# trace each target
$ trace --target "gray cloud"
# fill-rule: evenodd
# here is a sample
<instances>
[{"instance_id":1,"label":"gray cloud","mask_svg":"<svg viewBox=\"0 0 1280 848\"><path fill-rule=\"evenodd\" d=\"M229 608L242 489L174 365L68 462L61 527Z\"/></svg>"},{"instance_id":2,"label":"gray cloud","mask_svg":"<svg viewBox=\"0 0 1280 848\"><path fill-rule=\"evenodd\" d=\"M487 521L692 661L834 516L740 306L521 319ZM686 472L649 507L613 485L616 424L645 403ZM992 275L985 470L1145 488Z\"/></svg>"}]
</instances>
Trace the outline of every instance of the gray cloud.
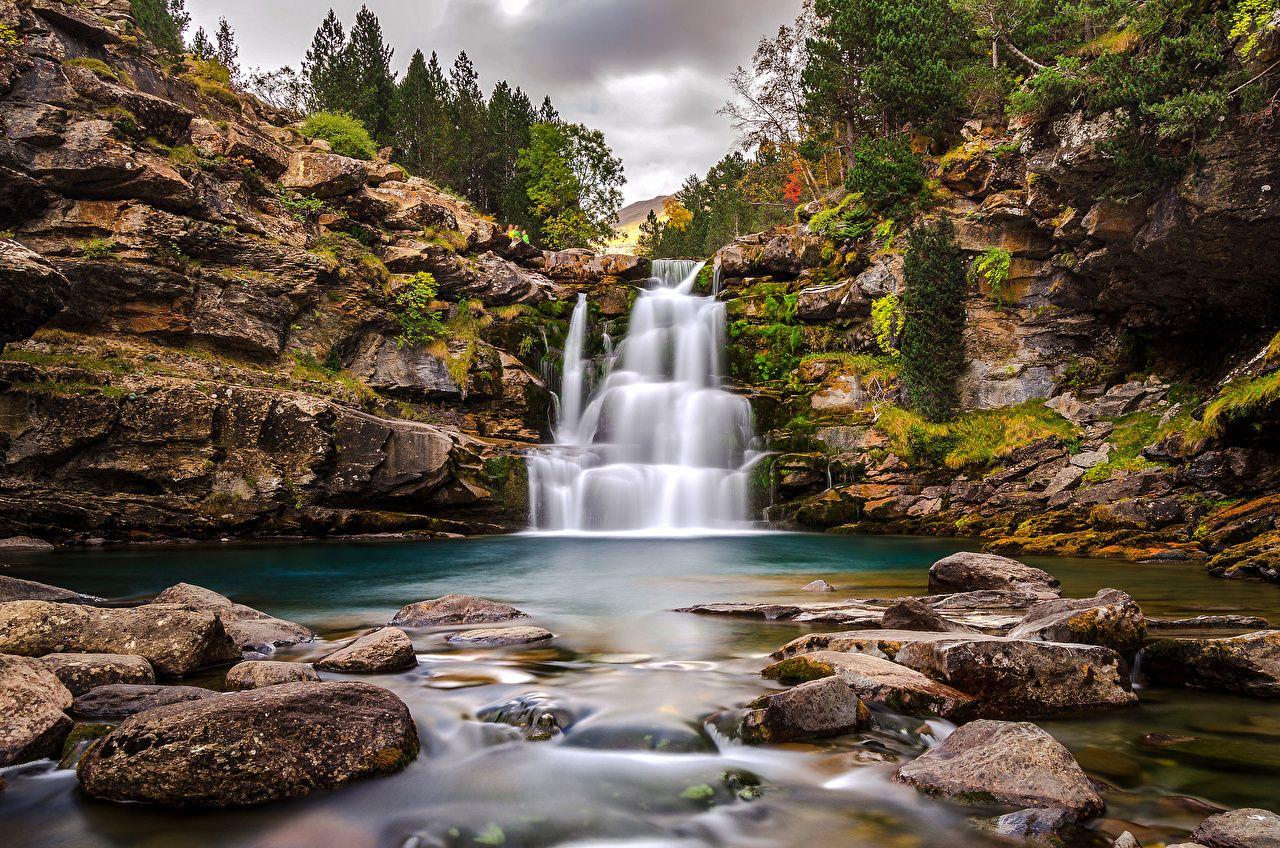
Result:
<instances>
[{"instance_id":1,"label":"gray cloud","mask_svg":"<svg viewBox=\"0 0 1280 848\"><path fill-rule=\"evenodd\" d=\"M628 170L628 202L675 190L689 173L704 173L734 142L732 130L716 110L729 95L724 80L738 64L748 63L757 40L795 17L802 0L366 0L379 17L402 69L416 48L438 52L447 66L459 50L468 51L488 87L501 78L524 88L537 100L549 93L565 118L603 129ZM237 32L244 67L298 65L318 24L331 4L348 27L360 5L359 0L187 0L195 24L213 32L221 15L227 17Z\"/></svg>"}]
</instances>

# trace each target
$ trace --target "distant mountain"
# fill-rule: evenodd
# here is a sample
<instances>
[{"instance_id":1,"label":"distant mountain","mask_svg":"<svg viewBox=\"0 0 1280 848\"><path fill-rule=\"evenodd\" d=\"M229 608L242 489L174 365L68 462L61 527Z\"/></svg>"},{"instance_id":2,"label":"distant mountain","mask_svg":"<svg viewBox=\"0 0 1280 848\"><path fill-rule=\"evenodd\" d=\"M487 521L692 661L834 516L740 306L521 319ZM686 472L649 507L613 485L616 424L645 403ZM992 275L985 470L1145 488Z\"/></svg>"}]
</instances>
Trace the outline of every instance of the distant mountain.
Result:
<instances>
[{"instance_id":1,"label":"distant mountain","mask_svg":"<svg viewBox=\"0 0 1280 848\"><path fill-rule=\"evenodd\" d=\"M613 253L631 253L635 251L639 237L639 228L645 221L650 211L656 212L659 218L663 218L663 203L672 195L661 195L654 198L633 203L620 210L616 219L615 228L619 235L608 243L607 250Z\"/></svg>"}]
</instances>

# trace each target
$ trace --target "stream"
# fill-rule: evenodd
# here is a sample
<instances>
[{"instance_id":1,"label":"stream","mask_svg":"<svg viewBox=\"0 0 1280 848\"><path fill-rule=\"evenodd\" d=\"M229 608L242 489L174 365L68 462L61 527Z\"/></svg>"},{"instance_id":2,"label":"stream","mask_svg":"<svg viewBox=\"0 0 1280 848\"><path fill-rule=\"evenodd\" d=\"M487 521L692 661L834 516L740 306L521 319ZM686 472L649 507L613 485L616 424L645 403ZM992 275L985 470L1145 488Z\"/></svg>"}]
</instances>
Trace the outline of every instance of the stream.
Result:
<instances>
[{"instance_id":1,"label":"stream","mask_svg":"<svg viewBox=\"0 0 1280 848\"><path fill-rule=\"evenodd\" d=\"M56 846L426 848L430 846L810 846L814 844L899 848L993 844L967 826L967 812L892 784L893 768L936 742L947 726L880 712L873 730L819 743L747 748L708 731L703 719L778 687L758 676L768 652L809 629L802 625L701 617L671 612L676 606L715 601L808 600L924 594L928 565L946 554L976 545L954 540L755 534L705 538L651 539L520 536L414 543L307 543L105 549L6 555L4 573L105 596L141 599L183 580L317 630L319 642L279 651L279 658L314 659L351 634L385 623L402 604L453 592L475 594L516 604L557 635L549 645L493 650L445 648L437 633L414 633L420 666L408 673L357 678L391 688L409 704L423 742L423 755L402 773L301 799L247 810L184 812L90 801L78 791L74 772L47 761L4 770L8 788L0 797L0 846ZM1280 783L1280 718L1269 702L1191 692L1143 688L1140 708L1088 718L1037 722L1070 747L1091 776L1107 784L1108 816L1091 823L1097 843L1128 828L1144 843L1175 841L1218 807L1272 806ZM1062 580L1064 596L1088 596L1104 585L1129 591L1149 615L1173 617L1222 612L1258 614L1280 622L1280 592L1270 586L1208 579L1195 566L1029 558ZM526 741L516 728L489 719L523 710L552 711L567 731L547 741ZM1142 743L1151 732L1195 738L1175 751ZM797 590L814 578L826 578L841 591L819 598ZM219 688L220 670L189 682Z\"/></svg>"}]
</instances>

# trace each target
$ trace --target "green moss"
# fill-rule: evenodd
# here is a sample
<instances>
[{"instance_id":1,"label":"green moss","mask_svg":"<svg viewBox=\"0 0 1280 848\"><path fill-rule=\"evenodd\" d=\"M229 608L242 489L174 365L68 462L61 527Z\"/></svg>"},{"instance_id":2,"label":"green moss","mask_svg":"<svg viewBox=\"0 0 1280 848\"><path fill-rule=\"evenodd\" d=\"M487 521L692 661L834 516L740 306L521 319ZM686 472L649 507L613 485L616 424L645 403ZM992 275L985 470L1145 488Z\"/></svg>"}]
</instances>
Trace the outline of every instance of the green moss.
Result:
<instances>
[{"instance_id":1,"label":"green moss","mask_svg":"<svg viewBox=\"0 0 1280 848\"><path fill-rule=\"evenodd\" d=\"M239 97L231 88L230 71L216 59L188 59L180 78L192 85L201 94L233 108L239 108Z\"/></svg>"},{"instance_id":2,"label":"green moss","mask_svg":"<svg viewBox=\"0 0 1280 848\"><path fill-rule=\"evenodd\" d=\"M1119 419L1107 440L1113 447L1107 461L1088 470L1083 478L1086 483L1096 483L1108 480L1115 474L1122 471L1137 471L1157 465L1141 456L1142 451L1153 442L1159 427L1159 417L1152 412L1136 412Z\"/></svg>"},{"instance_id":3,"label":"green moss","mask_svg":"<svg viewBox=\"0 0 1280 848\"><path fill-rule=\"evenodd\" d=\"M89 71L103 81L117 82L121 81L119 73L110 67L106 63L99 59L91 57L78 57L66 60L62 63L64 67L71 67L82 68Z\"/></svg>"},{"instance_id":4,"label":"green moss","mask_svg":"<svg viewBox=\"0 0 1280 848\"><path fill-rule=\"evenodd\" d=\"M681 793L680 797L687 800L706 801L715 798L715 789L708 784L702 783L689 786Z\"/></svg>"},{"instance_id":5,"label":"green moss","mask_svg":"<svg viewBox=\"0 0 1280 848\"><path fill-rule=\"evenodd\" d=\"M126 396L127 392L120 388L108 385L97 385L73 381L69 382L47 381L24 381L13 383L10 387L10 392L40 395L51 397L72 397L90 395L96 395L109 398L120 398Z\"/></svg>"},{"instance_id":6,"label":"green moss","mask_svg":"<svg viewBox=\"0 0 1280 848\"><path fill-rule=\"evenodd\" d=\"M96 260L111 258L116 246L113 240L100 238L92 238L82 243L81 248L81 253L84 258Z\"/></svg>"},{"instance_id":7,"label":"green moss","mask_svg":"<svg viewBox=\"0 0 1280 848\"><path fill-rule=\"evenodd\" d=\"M1221 437L1229 427L1247 423L1251 419L1269 413L1272 407L1280 403L1280 370L1252 379L1234 381L1224 388L1219 394L1205 409L1201 424L1205 436Z\"/></svg>"},{"instance_id":8,"label":"green moss","mask_svg":"<svg viewBox=\"0 0 1280 848\"><path fill-rule=\"evenodd\" d=\"M889 438L894 453L912 464L948 468L954 470L987 468L1017 448L1045 438L1054 438L1066 443L1079 437L1075 427L1040 402L1032 401L1021 405L1002 409L969 411L950 422L932 423L912 411L893 406L883 409L876 427Z\"/></svg>"},{"instance_id":9,"label":"green moss","mask_svg":"<svg viewBox=\"0 0 1280 848\"><path fill-rule=\"evenodd\" d=\"M468 245L467 238L459 231L455 229L430 226L424 227L423 236L427 243L453 253L458 253L466 249Z\"/></svg>"}]
</instances>

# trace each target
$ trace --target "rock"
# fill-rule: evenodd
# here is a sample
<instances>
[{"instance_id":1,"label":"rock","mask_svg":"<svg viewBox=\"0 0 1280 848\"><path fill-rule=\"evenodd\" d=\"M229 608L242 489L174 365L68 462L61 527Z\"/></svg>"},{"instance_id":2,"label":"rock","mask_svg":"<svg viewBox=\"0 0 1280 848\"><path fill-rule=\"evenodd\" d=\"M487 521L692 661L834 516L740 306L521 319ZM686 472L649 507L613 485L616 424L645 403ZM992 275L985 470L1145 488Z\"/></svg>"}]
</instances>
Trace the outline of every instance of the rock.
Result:
<instances>
[{"instance_id":1,"label":"rock","mask_svg":"<svg viewBox=\"0 0 1280 848\"><path fill-rule=\"evenodd\" d=\"M242 604L238 604L211 590L185 583L181 583L167 589L156 598L154 603L183 605L216 613L231 639L244 651L271 653L274 648L313 641L314 633L302 625L276 618Z\"/></svg>"},{"instance_id":2,"label":"rock","mask_svg":"<svg viewBox=\"0 0 1280 848\"><path fill-rule=\"evenodd\" d=\"M1036 639L1049 642L1075 643L1106 646L1124 655L1130 655L1141 647L1146 637L1146 621L1141 609L1128 594L1115 589L1101 589L1093 599L1055 599L1041 602L1032 607L1022 621L1006 635L1013 639Z\"/></svg>"},{"instance_id":3,"label":"rock","mask_svg":"<svg viewBox=\"0 0 1280 848\"><path fill-rule=\"evenodd\" d=\"M1071 465L1084 470L1093 468L1107 461L1109 453L1100 451L1086 451L1070 457L1069 461Z\"/></svg>"},{"instance_id":4,"label":"rock","mask_svg":"<svg viewBox=\"0 0 1280 848\"><path fill-rule=\"evenodd\" d=\"M356 779L399 772L419 754L419 741L409 710L396 695L380 687L350 682L289 684L230 694L198 702L161 707L133 717L108 734L84 756L77 770L82 786L89 796L105 800L146 802L182 807L218 807L254 805L332 788Z\"/></svg>"},{"instance_id":5,"label":"rock","mask_svg":"<svg viewBox=\"0 0 1280 848\"><path fill-rule=\"evenodd\" d=\"M549 631L539 627L526 626L520 627L477 629L448 635L444 640L450 644L465 647L500 647L527 644L549 640L555 636Z\"/></svg>"},{"instance_id":6,"label":"rock","mask_svg":"<svg viewBox=\"0 0 1280 848\"><path fill-rule=\"evenodd\" d=\"M287 170L281 178L281 185L299 193L322 199L332 198L351 193L364 185L366 177L364 162L325 152L299 152L294 155Z\"/></svg>"},{"instance_id":7,"label":"rock","mask_svg":"<svg viewBox=\"0 0 1280 848\"><path fill-rule=\"evenodd\" d=\"M239 663L228 670L224 687L229 691L242 691L289 683L320 682L320 677L311 666L303 663L255 660Z\"/></svg>"},{"instance_id":8,"label":"rock","mask_svg":"<svg viewBox=\"0 0 1280 848\"><path fill-rule=\"evenodd\" d=\"M929 570L929 593L934 594L980 590L1015 590L1033 592L1048 597L1057 596L1060 592L1060 581L1046 572L1023 564L1013 559L991 554L960 552L938 561Z\"/></svg>"},{"instance_id":9,"label":"rock","mask_svg":"<svg viewBox=\"0 0 1280 848\"><path fill-rule=\"evenodd\" d=\"M1138 841L1130 832L1126 831L1113 841L1111 848L1143 848Z\"/></svg>"},{"instance_id":10,"label":"rock","mask_svg":"<svg viewBox=\"0 0 1280 848\"><path fill-rule=\"evenodd\" d=\"M1105 809L1104 803L1068 750L1035 724L980 720L961 726L941 744L898 770L894 778L929 795L940 795L962 804L988 806L1059 808L1069 811L1078 819L1100 815Z\"/></svg>"},{"instance_id":11,"label":"rock","mask_svg":"<svg viewBox=\"0 0 1280 848\"><path fill-rule=\"evenodd\" d=\"M0 575L0 603L25 600L48 601L68 603L87 604L101 603L103 599L74 592L63 588L32 581Z\"/></svg>"},{"instance_id":12,"label":"rock","mask_svg":"<svg viewBox=\"0 0 1280 848\"><path fill-rule=\"evenodd\" d=\"M819 579L811 582L802 587L800 591L815 592L835 592L836 588L826 581Z\"/></svg>"},{"instance_id":13,"label":"rock","mask_svg":"<svg viewBox=\"0 0 1280 848\"><path fill-rule=\"evenodd\" d=\"M71 705L71 694L59 680L37 660L0 654L0 767L56 756L73 724L63 711Z\"/></svg>"},{"instance_id":14,"label":"rock","mask_svg":"<svg viewBox=\"0 0 1280 848\"><path fill-rule=\"evenodd\" d=\"M201 687L133 684L106 684L95 688L75 698L71 711L78 717L89 719L120 719L161 706L216 697L220 693Z\"/></svg>"},{"instance_id":15,"label":"rock","mask_svg":"<svg viewBox=\"0 0 1280 848\"><path fill-rule=\"evenodd\" d=\"M397 613L390 623L395 626L412 627L410 628L466 624L492 623L528 617L526 613L509 605L473 596L450 594L436 599L408 604Z\"/></svg>"},{"instance_id":16,"label":"rock","mask_svg":"<svg viewBox=\"0 0 1280 848\"><path fill-rule=\"evenodd\" d=\"M156 604L127 609L108 609L69 604L34 601L18 601L0 604L0 651L28 656L42 656L53 653L106 653L139 655L145 657L159 674L181 677L203 667L240 659L240 651L227 635L221 621L211 612Z\"/></svg>"},{"instance_id":17,"label":"rock","mask_svg":"<svg viewBox=\"0 0 1280 848\"><path fill-rule=\"evenodd\" d=\"M316 662L314 667L320 670L351 673L385 673L403 671L417 666L417 659L412 642L405 632L395 627L386 627L360 637Z\"/></svg>"},{"instance_id":18,"label":"rock","mask_svg":"<svg viewBox=\"0 0 1280 848\"><path fill-rule=\"evenodd\" d=\"M965 713L974 698L949 686L939 683L912 669L869 654L830 652L816 652L788 658L765 668L762 675L791 685L834 676L844 681L862 701L882 705L893 711L910 715L935 715L945 718L959 718Z\"/></svg>"},{"instance_id":19,"label":"rock","mask_svg":"<svg viewBox=\"0 0 1280 848\"><path fill-rule=\"evenodd\" d=\"M1201 823L1192 834L1192 840L1209 848L1280 848L1280 816L1267 810L1252 808L1231 811L1210 817Z\"/></svg>"},{"instance_id":20,"label":"rock","mask_svg":"<svg viewBox=\"0 0 1280 848\"><path fill-rule=\"evenodd\" d=\"M839 677L828 677L798 685L783 692L763 696L748 704L750 711L744 718L740 727L741 739L748 744L765 744L821 737L838 736L867 726L870 721L869 710Z\"/></svg>"},{"instance_id":21,"label":"rock","mask_svg":"<svg viewBox=\"0 0 1280 848\"><path fill-rule=\"evenodd\" d=\"M1270 628L1270 623L1265 619L1257 616L1229 615L1204 615L1181 619L1172 619L1146 618L1148 630L1181 630L1226 629L1255 630Z\"/></svg>"},{"instance_id":22,"label":"rock","mask_svg":"<svg viewBox=\"0 0 1280 848\"><path fill-rule=\"evenodd\" d=\"M18 536L0 539L0 551L49 551L55 549L53 544L32 537ZM10 581L16 578L3 578Z\"/></svg>"},{"instance_id":23,"label":"rock","mask_svg":"<svg viewBox=\"0 0 1280 848\"><path fill-rule=\"evenodd\" d=\"M864 653L895 659L896 654L905 646L917 643L950 642L960 638L967 640L991 639L997 641L1000 637L975 634L959 637L953 633L881 630L868 629L826 633L813 633L798 637L772 653L771 657L777 661L797 655L822 651Z\"/></svg>"},{"instance_id":24,"label":"rock","mask_svg":"<svg viewBox=\"0 0 1280 848\"><path fill-rule=\"evenodd\" d=\"M1075 825L1076 819L1070 811L1059 808L1030 808L994 818L982 829L996 836L1024 840L1058 834L1068 830Z\"/></svg>"},{"instance_id":25,"label":"rock","mask_svg":"<svg viewBox=\"0 0 1280 848\"><path fill-rule=\"evenodd\" d=\"M937 613L931 606L916 598L903 598L885 610L881 625L884 629L929 632L977 633L976 629L947 620Z\"/></svg>"},{"instance_id":26,"label":"rock","mask_svg":"<svg viewBox=\"0 0 1280 848\"><path fill-rule=\"evenodd\" d=\"M1280 698L1280 630L1267 630L1234 637L1190 639L1162 639L1154 641L1144 648L1141 661L1142 672L1154 683L1167 684L1267 698Z\"/></svg>"},{"instance_id":27,"label":"rock","mask_svg":"<svg viewBox=\"0 0 1280 848\"><path fill-rule=\"evenodd\" d=\"M56 653L41 657L40 661L61 680L73 696L79 696L97 687L109 684L155 684L155 675L151 665L143 656L129 655L81 653Z\"/></svg>"},{"instance_id":28,"label":"rock","mask_svg":"<svg viewBox=\"0 0 1280 848\"><path fill-rule=\"evenodd\" d=\"M6 343L25 339L63 308L70 284L66 277L38 254L10 238L0 237L0 349Z\"/></svg>"},{"instance_id":29,"label":"rock","mask_svg":"<svg viewBox=\"0 0 1280 848\"><path fill-rule=\"evenodd\" d=\"M1132 706L1138 702L1130 687L1128 666L1118 654L1105 647L1002 639L954 639L906 644L897 652L894 661L976 697L973 714L991 718L1025 718L1090 712Z\"/></svg>"}]
</instances>

